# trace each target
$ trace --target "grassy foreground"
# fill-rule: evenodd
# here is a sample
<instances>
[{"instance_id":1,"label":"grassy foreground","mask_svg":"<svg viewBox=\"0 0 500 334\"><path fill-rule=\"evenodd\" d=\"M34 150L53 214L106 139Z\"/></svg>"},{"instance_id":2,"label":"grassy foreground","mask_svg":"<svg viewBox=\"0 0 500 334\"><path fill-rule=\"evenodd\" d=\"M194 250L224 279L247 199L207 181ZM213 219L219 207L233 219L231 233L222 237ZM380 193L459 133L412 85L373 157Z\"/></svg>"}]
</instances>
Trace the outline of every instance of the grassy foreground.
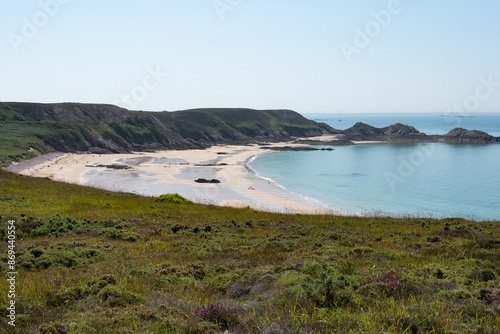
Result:
<instances>
[{"instance_id":1,"label":"grassy foreground","mask_svg":"<svg viewBox=\"0 0 500 334\"><path fill-rule=\"evenodd\" d=\"M469 222L462 219L408 219L289 215L184 203L177 196L163 196L163 201L124 193L116 193L21 176L0 171L0 235L3 239L0 256L0 333L500 333L500 222ZM9 326L7 317L9 301L7 223L14 216L16 221L16 327Z\"/></svg>"}]
</instances>

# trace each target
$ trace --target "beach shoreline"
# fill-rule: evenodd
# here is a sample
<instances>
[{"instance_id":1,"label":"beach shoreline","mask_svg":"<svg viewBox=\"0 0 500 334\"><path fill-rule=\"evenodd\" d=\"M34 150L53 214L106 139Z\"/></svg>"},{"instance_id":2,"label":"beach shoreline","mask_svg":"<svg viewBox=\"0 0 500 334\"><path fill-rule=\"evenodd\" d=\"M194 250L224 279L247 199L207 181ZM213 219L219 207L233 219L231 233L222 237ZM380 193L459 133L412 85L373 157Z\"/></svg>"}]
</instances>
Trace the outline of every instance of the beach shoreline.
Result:
<instances>
[{"instance_id":1,"label":"beach shoreline","mask_svg":"<svg viewBox=\"0 0 500 334\"><path fill-rule=\"evenodd\" d=\"M269 148L286 146L301 147L308 145L285 143L268 143L264 146L255 144L241 145L218 145L203 149L157 151L152 153L138 152L119 154L100 154L52 153L45 159L38 157L38 161L21 163L6 169L24 175L36 177L47 177L53 180L116 191L129 192L147 196L158 196L164 193L177 193L197 203L236 207L249 207L256 210L287 213L314 214L359 215L359 214L331 206L300 194L293 193L272 180L260 177L248 164L253 159L261 154L272 152ZM200 178L220 180L218 184L193 182ZM126 165L128 169L105 168L110 165Z\"/></svg>"}]
</instances>

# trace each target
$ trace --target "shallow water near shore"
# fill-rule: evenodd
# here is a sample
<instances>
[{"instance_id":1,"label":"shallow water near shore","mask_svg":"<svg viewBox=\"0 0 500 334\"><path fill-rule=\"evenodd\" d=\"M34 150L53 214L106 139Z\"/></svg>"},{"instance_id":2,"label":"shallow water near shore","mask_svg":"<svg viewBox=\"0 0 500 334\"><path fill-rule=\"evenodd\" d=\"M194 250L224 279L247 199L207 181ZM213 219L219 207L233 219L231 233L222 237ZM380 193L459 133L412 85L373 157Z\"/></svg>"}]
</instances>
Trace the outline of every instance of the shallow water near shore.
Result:
<instances>
[{"instance_id":1,"label":"shallow water near shore","mask_svg":"<svg viewBox=\"0 0 500 334\"><path fill-rule=\"evenodd\" d=\"M289 152L277 152L260 155L251 161L250 165L262 177L270 178L290 190L327 203L333 206L366 214L400 216L445 217L460 217L481 220L500 220L500 144L478 145L458 145L439 143L421 143L399 144L379 143L352 146L336 147L335 151Z\"/></svg>"}]
</instances>

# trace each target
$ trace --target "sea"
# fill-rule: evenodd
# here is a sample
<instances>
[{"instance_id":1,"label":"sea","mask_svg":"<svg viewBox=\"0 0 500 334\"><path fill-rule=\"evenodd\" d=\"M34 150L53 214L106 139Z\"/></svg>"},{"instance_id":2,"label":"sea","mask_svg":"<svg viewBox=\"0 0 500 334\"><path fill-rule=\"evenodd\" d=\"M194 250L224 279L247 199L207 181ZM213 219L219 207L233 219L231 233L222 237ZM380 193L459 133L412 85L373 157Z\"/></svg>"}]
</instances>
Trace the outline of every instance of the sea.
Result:
<instances>
[{"instance_id":1,"label":"sea","mask_svg":"<svg viewBox=\"0 0 500 334\"><path fill-rule=\"evenodd\" d=\"M261 177L273 180L288 190L318 201L333 208L351 211L364 215L422 218L434 218L457 217L480 221L500 220L500 144L395 143L369 143L350 146L339 146L330 151L272 152L256 156L248 165ZM429 134L444 134L457 127L483 131L495 136L500 136L500 113L461 115L423 113L419 114L303 114L306 118L325 123L337 129L347 129L359 121L377 127L383 127L396 123L401 123L413 126L419 131Z\"/></svg>"}]
</instances>

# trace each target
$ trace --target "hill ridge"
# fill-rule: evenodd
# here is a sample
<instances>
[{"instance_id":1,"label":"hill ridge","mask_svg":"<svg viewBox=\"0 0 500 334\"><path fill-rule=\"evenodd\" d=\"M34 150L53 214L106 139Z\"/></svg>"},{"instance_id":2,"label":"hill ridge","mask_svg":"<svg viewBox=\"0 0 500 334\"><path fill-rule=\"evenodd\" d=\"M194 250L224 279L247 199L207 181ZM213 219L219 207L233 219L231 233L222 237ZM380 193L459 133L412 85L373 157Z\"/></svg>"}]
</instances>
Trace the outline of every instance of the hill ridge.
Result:
<instances>
[{"instance_id":1,"label":"hill ridge","mask_svg":"<svg viewBox=\"0 0 500 334\"><path fill-rule=\"evenodd\" d=\"M109 104L97 104L66 102L52 104L19 102L0 102L0 166L7 166L12 162L31 158L37 155L55 151L68 152L118 153L134 151L146 151L162 149L187 149L204 148L217 144L247 144L265 141L288 141L296 137L313 137L328 134L337 135L339 140L327 143L331 145L344 145L359 141L415 142L474 143L500 143L500 137L494 137L481 131L456 128L444 135L428 135L411 126L398 123L382 128L377 128L361 122L345 130L335 129L326 124L313 121L292 110L286 109L275 109L259 110L248 108L199 108L184 110L155 112L130 110ZM316 144L326 144L319 140Z\"/></svg>"},{"instance_id":2,"label":"hill ridge","mask_svg":"<svg viewBox=\"0 0 500 334\"><path fill-rule=\"evenodd\" d=\"M202 108L169 112L165 111L161 112L135 111L108 104L62 103L47 104L41 103L11 102L0 102L0 159L3 166L11 161L29 158L39 153L45 153L53 151L69 152L80 151L89 151L97 153L114 153L163 149L187 149L208 147L216 143L229 143L246 144L257 141L283 141L295 136L302 137L316 136L334 132L334 129L325 124L314 122L293 111L285 109L273 110L258 110L246 108Z\"/></svg>"}]
</instances>

